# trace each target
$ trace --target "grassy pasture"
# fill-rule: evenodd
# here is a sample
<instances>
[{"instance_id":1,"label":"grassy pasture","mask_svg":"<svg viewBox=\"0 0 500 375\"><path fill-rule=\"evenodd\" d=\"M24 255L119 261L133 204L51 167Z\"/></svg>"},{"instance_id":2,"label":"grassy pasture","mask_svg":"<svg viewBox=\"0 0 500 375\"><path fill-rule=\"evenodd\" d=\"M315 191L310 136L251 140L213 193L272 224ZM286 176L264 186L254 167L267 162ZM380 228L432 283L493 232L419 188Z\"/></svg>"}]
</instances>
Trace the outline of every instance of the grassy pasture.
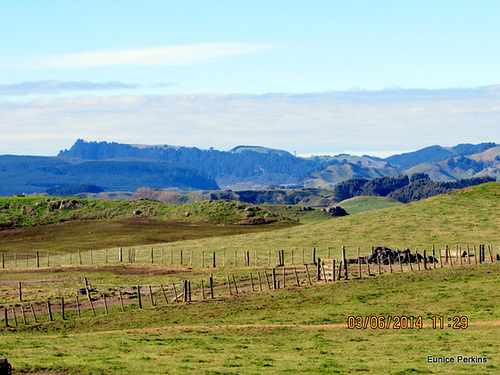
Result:
<instances>
[{"instance_id":1,"label":"grassy pasture","mask_svg":"<svg viewBox=\"0 0 500 375\"><path fill-rule=\"evenodd\" d=\"M305 373L317 374L362 372L380 374L404 374L415 373L492 374L500 370L497 354L500 347L500 314L498 310L498 275L500 263L496 263L382 275L363 279L243 294L208 302L181 303L103 315L101 310L98 316L26 326L20 324L16 330L0 329L0 356L5 356L21 371L30 373L99 374L118 374L140 372L146 374L170 373L214 374ZM346 322L350 315L363 316L422 316L425 327L410 329L347 329ZM487 364L426 364L427 356L475 356L488 358ZM452 317L457 315L468 317L470 324L467 329L431 328L432 316ZM56 279L61 276L48 269L35 277ZM74 269L72 277L87 275L89 270ZM151 282L153 275L142 275L144 282Z\"/></svg>"},{"instance_id":2,"label":"grassy pasture","mask_svg":"<svg viewBox=\"0 0 500 375\"><path fill-rule=\"evenodd\" d=\"M368 196L359 196L339 202L338 205L345 209L349 214L354 214L367 211L376 210L402 205L402 203L394 199L388 197Z\"/></svg>"},{"instance_id":3,"label":"grassy pasture","mask_svg":"<svg viewBox=\"0 0 500 375\"><path fill-rule=\"evenodd\" d=\"M247 235L164 244L166 250L173 249L177 251L181 248L197 250L218 251L223 248L241 251L251 250L266 254L268 250L291 249L310 249L315 247L324 252L329 246L340 254L341 246L346 246L349 256L355 256L358 246L365 255L372 246L385 246L392 248L431 249L433 244L438 249L442 249L447 245L464 247L482 243L494 246L497 250L500 245L500 219L496 213L500 208L500 183L494 182L468 188L459 192L441 195L408 204L377 210L369 211L333 219L312 225L304 225L272 232L266 232Z\"/></svg>"},{"instance_id":4,"label":"grassy pasture","mask_svg":"<svg viewBox=\"0 0 500 375\"><path fill-rule=\"evenodd\" d=\"M110 315L105 315L101 309L96 317L50 322L41 314L42 324L0 329L0 357L8 357L19 373L90 374L119 374L140 372L146 374L282 374L368 373L379 374L499 374L500 322L498 279L500 263L440 268L404 273L396 272L368 278L259 292L248 292L211 301L169 304L123 312L114 307ZM432 246L485 244L494 246L498 254L500 222L496 214L500 205L500 183L490 183L452 194L448 194L409 204L274 231L172 242L156 245L177 254L180 249L211 252L251 251L263 258L271 251L317 247L323 258L328 247L339 254L340 246L347 246L348 256L354 256L359 245L365 255L373 245L384 245L393 248L411 247L420 249ZM124 272L110 272L117 265L89 264L81 266L29 269L0 269L1 303L14 302L17 281L27 281L27 295L50 299L74 290L74 285L87 276L93 283L130 285L139 284L146 285L186 278L201 278L213 271L217 276L248 271L248 267L234 266L224 269L206 269L201 267L135 264L123 266ZM421 316L425 325L422 329L346 329L348 316L390 316ZM481 364L427 364L428 355L439 357L474 356L487 358L489 362ZM465 329L455 329L446 326L454 316L466 316L471 324ZM444 329L430 327L432 316L444 316ZM147 254L148 246L136 248Z\"/></svg>"}]
</instances>

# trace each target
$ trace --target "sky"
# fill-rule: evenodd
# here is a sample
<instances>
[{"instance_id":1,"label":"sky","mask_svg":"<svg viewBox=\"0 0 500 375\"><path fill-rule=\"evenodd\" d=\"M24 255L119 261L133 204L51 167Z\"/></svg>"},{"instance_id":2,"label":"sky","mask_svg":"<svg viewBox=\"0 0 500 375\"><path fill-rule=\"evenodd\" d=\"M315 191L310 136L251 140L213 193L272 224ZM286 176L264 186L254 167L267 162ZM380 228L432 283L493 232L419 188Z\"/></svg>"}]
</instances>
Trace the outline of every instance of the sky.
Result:
<instances>
[{"instance_id":1,"label":"sky","mask_svg":"<svg viewBox=\"0 0 500 375\"><path fill-rule=\"evenodd\" d=\"M287 150L301 155L350 153L383 156L415 150L432 145L451 146L461 143L500 142L500 50L498 46L500 1L418 0L413 1L345 0L246 0L81 1L71 0L0 0L0 154L39 155L53 156L79 139L137 144L161 144L229 150L238 145L256 145Z\"/></svg>"}]
</instances>

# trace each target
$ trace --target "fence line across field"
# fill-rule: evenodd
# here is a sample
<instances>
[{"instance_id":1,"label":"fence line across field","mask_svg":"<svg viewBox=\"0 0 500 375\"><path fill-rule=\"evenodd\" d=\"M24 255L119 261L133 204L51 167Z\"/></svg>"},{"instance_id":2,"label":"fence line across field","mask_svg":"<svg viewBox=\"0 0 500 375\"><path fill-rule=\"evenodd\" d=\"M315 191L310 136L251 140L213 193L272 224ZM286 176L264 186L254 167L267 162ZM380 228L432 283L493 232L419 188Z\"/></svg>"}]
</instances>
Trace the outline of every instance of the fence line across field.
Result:
<instances>
[{"instance_id":1,"label":"fence line across field","mask_svg":"<svg viewBox=\"0 0 500 375\"><path fill-rule=\"evenodd\" d=\"M183 265L209 267L238 267L245 266L268 267L288 265L297 265L316 262L317 257L332 259L332 255L335 251L330 248L324 249L297 249L260 252L256 250L221 250L213 251L197 250L177 250L152 247L148 249L122 248L112 249L59 252L40 252L28 253L0 254L0 265L1 269L10 268L33 268L78 265L88 265L106 263L133 263ZM456 246L453 251L448 245L442 250L434 250L441 263L443 257L445 264L458 264L464 260L457 255L466 251L468 261L473 256L475 261L482 263L488 259L492 262L499 257L498 253L494 255L493 247L482 245Z\"/></svg>"},{"instance_id":2,"label":"fence line across field","mask_svg":"<svg viewBox=\"0 0 500 375\"><path fill-rule=\"evenodd\" d=\"M126 287L108 284L92 284L84 277L84 283L74 289L79 293L73 296L63 296L43 301L30 300L29 295L23 292L21 281L17 284L19 303L4 304L4 310L2 316L5 326L37 323L41 321L53 321L57 315L62 320L107 314L111 311L123 311L148 306L153 307L159 304L170 304L178 302L190 303L211 299L224 298L236 294L311 285L315 282L333 282L397 272L408 272L420 270L430 270L446 266L478 264L498 260L498 253L494 258L492 246L481 245L469 249L466 257L458 246L454 252L448 246L437 254L433 247L431 254L438 262L427 263L425 250L422 262L418 256L418 250L415 251L416 261L412 263L411 256L407 264L393 262L389 259L385 265L378 254L376 264L363 263L359 247L357 262L346 258L345 246L342 248L341 259L324 259L318 258L313 262L295 266L278 265L277 267L246 270L240 268L223 275L218 275L216 279L212 273L208 279L186 280L156 285L134 285ZM285 252L280 250L277 257L280 262L285 263ZM313 256L318 255L313 248ZM248 262L248 252L246 257Z\"/></svg>"}]
</instances>

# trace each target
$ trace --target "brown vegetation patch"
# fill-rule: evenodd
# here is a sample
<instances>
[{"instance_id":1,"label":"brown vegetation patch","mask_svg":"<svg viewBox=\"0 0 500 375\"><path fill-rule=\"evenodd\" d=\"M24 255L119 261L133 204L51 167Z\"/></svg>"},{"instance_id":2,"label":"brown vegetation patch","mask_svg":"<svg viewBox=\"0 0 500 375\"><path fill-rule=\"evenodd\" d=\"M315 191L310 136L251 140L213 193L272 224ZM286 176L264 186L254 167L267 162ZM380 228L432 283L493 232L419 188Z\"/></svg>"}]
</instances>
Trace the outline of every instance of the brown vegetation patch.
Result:
<instances>
[{"instance_id":1,"label":"brown vegetation patch","mask_svg":"<svg viewBox=\"0 0 500 375\"><path fill-rule=\"evenodd\" d=\"M277 223L265 225L219 225L207 223L199 223L191 224L184 222L172 220L168 221L139 217L125 219L101 221L76 221L47 225L4 230L0 230L0 252L32 253L38 251L48 251L61 252L119 247L135 246L205 238L249 233L274 230L288 227L295 224L287 223Z\"/></svg>"}]
</instances>

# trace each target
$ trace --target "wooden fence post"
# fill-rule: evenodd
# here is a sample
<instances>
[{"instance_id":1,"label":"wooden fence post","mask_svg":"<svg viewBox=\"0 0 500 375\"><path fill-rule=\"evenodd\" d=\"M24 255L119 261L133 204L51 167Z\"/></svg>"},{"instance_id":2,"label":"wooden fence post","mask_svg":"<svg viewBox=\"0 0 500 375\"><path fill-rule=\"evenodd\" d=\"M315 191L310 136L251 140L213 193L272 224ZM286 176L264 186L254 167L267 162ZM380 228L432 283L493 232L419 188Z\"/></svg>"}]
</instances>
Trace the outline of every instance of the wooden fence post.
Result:
<instances>
[{"instance_id":1,"label":"wooden fence post","mask_svg":"<svg viewBox=\"0 0 500 375\"><path fill-rule=\"evenodd\" d=\"M77 291L76 298L76 304L78 316L78 318L81 318L80 303L78 293Z\"/></svg>"},{"instance_id":2,"label":"wooden fence post","mask_svg":"<svg viewBox=\"0 0 500 375\"><path fill-rule=\"evenodd\" d=\"M214 285L213 280L213 276L211 273L210 277L210 281L209 279L210 285L210 293L211 299L214 299L214 292L213 287Z\"/></svg>"},{"instance_id":3,"label":"wooden fence post","mask_svg":"<svg viewBox=\"0 0 500 375\"><path fill-rule=\"evenodd\" d=\"M152 287L153 286L149 285L149 289L150 297L152 305L152 306L156 306L156 302L153 295Z\"/></svg>"},{"instance_id":4,"label":"wooden fence post","mask_svg":"<svg viewBox=\"0 0 500 375\"><path fill-rule=\"evenodd\" d=\"M238 289L237 284L235 278L234 274L233 273L232 277L235 288L236 294L240 293L238 291Z\"/></svg>"},{"instance_id":5,"label":"wooden fence post","mask_svg":"<svg viewBox=\"0 0 500 375\"><path fill-rule=\"evenodd\" d=\"M319 258L317 259L316 276L316 281L320 281L321 279L321 259Z\"/></svg>"},{"instance_id":6,"label":"wooden fence post","mask_svg":"<svg viewBox=\"0 0 500 375\"><path fill-rule=\"evenodd\" d=\"M348 280L348 266L346 260L346 251L345 246L342 246L342 261L344 265L344 272L345 280Z\"/></svg>"},{"instance_id":7,"label":"wooden fence post","mask_svg":"<svg viewBox=\"0 0 500 375\"><path fill-rule=\"evenodd\" d=\"M22 283L20 282L18 282L18 293L19 301L21 302L23 301L22 294Z\"/></svg>"},{"instance_id":8,"label":"wooden fence post","mask_svg":"<svg viewBox=\"0 0 500 375\"><path fill-rule=\"evenodd\" d=\"M415 251L416 255L417 265L419 271L420 271L420 267L419 254L417 248Z\"/></svg>"},{"instance_id":9,"label":"wooden fence post","mask_svg":"<svg viewBox=\"0 0 500 375\"><path fill-rule=\"evenodd\" d=\"M29 324L27 322L26 313L24 307L24 305L21 305L21 309L24 323L25 325Z\"/></svg>"},{"instance_id":10,"label":"wooden fence post","mask_svg":"<svg viewBox=\"0 0 500 375\"><path fill-rule=\"evenodd\" d=\"M142 309L142 300L140 288L140 285L137 285L138 302L139 308Z\"/></svg>"},{"instance_id":11,"label":"wooden fence post","mask_svg":"<svg viewBox=\"0 0 500 375\"><path fill-rule=\"evenodd\" d=\"M309 271L308 266L309 265L305 264L307 276L308 276L308 280L310 285L312 285L311 279Z\"/></svg>"},{"instance_id":12,"label":"wooden fence post","mask_svg":"<svg viewBox=\"0 0 500 375\"><path fill-rule=\"evenodd\" d=\"M231 294L232 296L232 292L231 288L229 275L227 275L227 283L230 296Z\"/></svg>"},{"instance_id":13,"label":"wooden fence post","mask_svg":"<svg viewBox=\"0 0 500 375\"><path fill-rule=\"evenodd\" d=\"M268 275L267 270L263 271L265 272L266 279L268 287L268 290L272 289L271 288L271 287Z\"/></svg>"},{"instance_id":14,"label":"wooden fence post","mask_svg":"<svg viewBox=\"0 0 500 375\"><path fill-rule=\"evenodd\" d=\"M30 308L34 319L35 323L38 323L36 315L32 304L30 304Z\"/></svg>"},{"instance_id":15,"label":"wooden fence post","mask_svg":"<svg viewBox=\"0 0 500 375\"><path fill-rule=\"evenodd\" d=\"M46 303L49 319L49 321L53 321L53 318L51 308L50 302L48 299Z\"/></svg>"},{"instance_id":16,"label":"wooden fence post","mask_svg":"<svg viewBox=\"0 0 500 375\"><path fill-rule=\"evenodd\" d=\"M274 289L277 289L276 271L276 270L274 267L272 272L273 278L273 285Z\"/></svg>"},{"instance_id":17,"label":"wooden fence post","mask_svg":"<svg viewBox=\"0 0 500 375\"><path fill-rule=\"evenodd\" d=\"M360 253L360 247L358 247L357 250L358 263L359 277L361 280L362 276L361 264ZM392 273L392 268L391 271Z\"/></svg>"},{"instance_id":18,"label":"wooden fence post","mask_svg":"<svg viewBox=\"0 0 500 375\"><path fill-rule=\"evenodd\" d=\"M215 250L212 255L212 267L215 268L216 266L216 255Z\"/></svg>"},{"instance_id":19,"label":"wooden fence post","mask_svg":"<svg viewBox=\"0 0 500 375\"><path fill-rule=\"evenodd\" d=\"M103 300L104 301L105 313L107 315L109 314L107 302L106 296L104 292L102 292Z\"/></svg>"},{"instance_id":20,"label":"wooden fence post","mask_svg":"<svg viewBox=\"0 0 500 375\"><path fill-rule=\"evenodd\" d=\"M491 261L493 264L493 262L492 246L491 245L488 245L488 249Z\"/></svg>"},{"instance_id":21,"label":"wooden fence post","mask_svg":"<svg viewBox=\"0 0 500 375\"><path fill-rule=\"evenodd\" d=\"M39 268L40 266L40 259L39 252L36 252L36 267Z\"/></svg>"},{"instance_id":22,"label":"wooden fence post","mask_svg":"<svg viewBox=\"0 0 500 375\"><path fill-rule=\"evenodd\" d=\"M173 286L175 298L174 299L175 302L178 302L178 296L176 288L175 283L172 284Z\"/></svg>"},{"instance_id":23,"label":"wooden fence post","mask_svg":"<svg viewBox=\"0 0 500 375\"><path fill-rule=\"evenodd\" d=\"M8 315L7 308L4 307L4 315L5 327L9 327L8 320Z\"/></svg>"},{"instance_id":24,"label":"wooden fence post","mask_svg":"<svg viewBox=\"0 0 500 375\"><path fill-rule=\"evenodd\" d=\"M168 304L168 301L166 293L162 284L160 284L160 286L162 293L163 296L166 304Z\"/></svg>"},{"instance_id":25,"label":"wooden fence post","mask_svg":"<svg viewBox=\"0 0 500 375\"><path fill-rule=\"evenodd\" d=\"M11 309L13 318L14 320L15 326L18 326L17 315L16 317L15 309L13 306Z\"/></svg>"},{"instance_id":26,"label":"wooden fence post","mask_svg":"<svg viewBox=\"0 0 500 375\"><path fill-rule=\"evenodd\" d=\"M252 292L255 292L253 277L251 271L250 274L250 278L252 290Z\"/></svg>"},{"instance_id":27,"label":"wooden fence post","mask_svg":"<svg viewBox=\"0 0 500 375\"><path fill-rule=\"evenodd\" d=\"M92 300L90 294L90 289L88 285L88 281L87 278L84 278L85 288L89 303L90 303L91 308L93 312L94 317L96 316L96 312L94 308Z\"/></svg>"},{"instance_id":28,"label":"wooden fence post","mask_svg":"<svg viewBox=\"0 0 500 375\"><path fill-rule=\"evenodd\" d=\"M260 291L263 291L262 284L261 276L260 271L258 271L258 275L259 285Z\"/></svg>"}]
</instances>

